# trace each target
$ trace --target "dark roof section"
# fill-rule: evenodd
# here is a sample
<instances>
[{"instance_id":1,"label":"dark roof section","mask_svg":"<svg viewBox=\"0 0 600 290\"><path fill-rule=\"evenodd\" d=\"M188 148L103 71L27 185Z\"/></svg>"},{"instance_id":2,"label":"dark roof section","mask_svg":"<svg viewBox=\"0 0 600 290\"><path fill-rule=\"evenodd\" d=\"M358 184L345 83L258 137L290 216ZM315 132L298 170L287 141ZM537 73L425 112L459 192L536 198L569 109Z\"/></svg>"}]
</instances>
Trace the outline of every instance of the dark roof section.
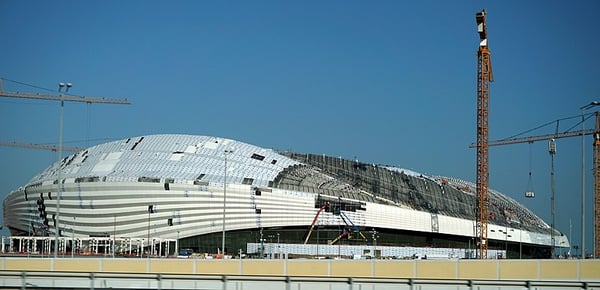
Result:
<instances>
[{"instance_id":1,"label":"dark roof section","mask_svg":"<svg viewBox=\"0 0 600 290\"><path fill-rule=\"evenodd\" d=\"M290 166L281 172L274 180L272 187L316 193L337 197L402 206L422 211L470 220L475 220L475 196L467 187L458 185L443 178L437 178L391 169L391 167L364 163L331 156L285 152L278 152L307 165ZM515 227L520 223L524 229L542 233L549 233L550 229L542 220L519 203L500 194L492 192L490 196L490 223Z\"/></svg>"}]
</instances>

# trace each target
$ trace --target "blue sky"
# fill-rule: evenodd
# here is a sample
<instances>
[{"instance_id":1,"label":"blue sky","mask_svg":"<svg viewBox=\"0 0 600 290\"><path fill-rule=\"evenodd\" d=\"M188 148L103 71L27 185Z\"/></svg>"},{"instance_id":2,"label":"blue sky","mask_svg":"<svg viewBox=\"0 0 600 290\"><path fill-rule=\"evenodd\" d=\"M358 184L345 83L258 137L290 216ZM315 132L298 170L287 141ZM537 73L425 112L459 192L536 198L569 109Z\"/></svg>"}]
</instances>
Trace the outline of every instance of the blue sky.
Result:
<instances>
[{"instance_id":1,"label":"blue sky","mask_svg":"<svg viewBox=\"0 0 600 290\"><path fill-rule=\"evenodd\" d=\"M181 133L226 137L268 148L355 158L365 162L394 165L425 173L475 180L475 150L467 147L475 140L477 37L474 15L484 7L488 12L488 29L495 81L490 90L490 140L504 138L553 120L580 114L580 107L600 97L600 57L597 53L600 3L596 1L132 1L0 1L0 34L2 38L0 77L55 90L58 82L72 82L72 94L94 97L128 98L132 106L66 103L64 139L68 146L89 146L109 140L155 133ZM520 201L550 222L550 162L546 142L495 147L490 148L490 186ZM3 125L0 140L54 144L58 143L59 103L5 98L0 99L0 121ZM572 244L581 244L581 138L559 139L555 165L556 174L557 228L567 234L572 231ZM0 195L4 196L58 159L56 152L0 147ZM592 137L588 137L585 152L587 183L586 248L592 250ZM8 91L50 92L6 81L3 88ZM534 189L537 198L525 200L524 190ZM577 120L560 123L563 130L577 124ZM552 126L528 135L553 133ZM532 186L527 174L532 171Z\"/></svg>"}]
</instances>

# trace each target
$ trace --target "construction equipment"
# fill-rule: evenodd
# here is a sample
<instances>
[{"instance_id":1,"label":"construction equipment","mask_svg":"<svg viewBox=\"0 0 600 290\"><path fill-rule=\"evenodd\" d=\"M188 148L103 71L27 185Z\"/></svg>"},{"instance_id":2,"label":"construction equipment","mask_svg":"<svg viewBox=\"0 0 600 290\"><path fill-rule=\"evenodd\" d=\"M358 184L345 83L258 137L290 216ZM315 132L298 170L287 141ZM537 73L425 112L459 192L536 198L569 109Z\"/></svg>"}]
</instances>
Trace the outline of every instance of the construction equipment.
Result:
<instances>
[{"instance_id":1,"label":"construction equipment","mask_svg":"<svg viewBox=\"0 0 600 290\"><path fill-rule=\"evenodd\" d=\"M19 148L25 148L34 149L49 150L55 152L59 149L56 145L38 144L30 143L14 142L16 141L10 142L6 142L0 141L0 146L3 146ZM62 150L64 151L73 152L78 152L82 150L84 150L84 148L79 147L75 147L63 146Z\"/></svg>"},{"instance_id":2,"label":"construction equipment","mask_svg":"<svg viewBox=\"0 0 600 290\"><path fill-rule=\"evenodd\" d=\"M493 76L491 64L490 53L488 46L488 40L486 20L486 11L484 10L476 14L477 31L480 39L478 53L477 96L477 138L476 189L477 198L476 231L477 244L478 248L477 255L478 259L488 259L488 220L489 194L488 190L489 182L488 154L489 124L489 102L490 84L493 80Z\"/></svg>"},{"instance_id":3,"label":"construction equipment","mask_svg":"<svg viewBox=\"0 0 600 290\"><path fill-rule=\"evenodd\" d=\"M352 233L356 233L360 235L362 239L366 241L367 239L361 232L359 227L355 225L352 221L344 212L340 212L340 216L344 222L347 226L351 227L352 231Z\"/></svg>"},{"instance_id":4,"label":"construction equipment","mask_svg":"<svg viewBox=\"0 0 600 290\"><path fill-rule=\"evenodd\" d=\"M593 243L594 247L594 257L596 258L600 257L600 119L599 114L600 113L596 112L596 117L594 137L593 150L593 161L594 189L594 233L593 237L594 237Z\"/></svg>"},{"instance_id":5,"label":"construction equipment","mask_svg":"<svg viewBox=\"0 0 600 290\"><path fill-rule=\"evenodd\" d=\"M127 99L112 99L100 97L91 98L89 97L77 96L64 94L56 95L21 92L10 92L4 91L3 81L9 79L0 78L0 97L14 98L31 99L54 101L60 101L62 110L62 103L67 102L83 102L89 104L95 103L108 104L131 104ZM18 142L4 142L0 141L0 146L16 147L21 148L40 149L44 150L59 151L80 152L83 148L76 147L64 147L61 145L49 145ZM24 84L16 81L10 81L15 83ZM71 83L66 85L70 87Z\"/></svg>"},{"instance_id":6,"label":"construction equipment","mask_svg":"<svg viewBox=\"0 0 600 290\"><path fill-rule=\"evenodd\" d=\"M314 218L310 228L308 232L304 241L304 244L307 244L310 237L317 221L319 216L323 210L329 208L329 203L327 203L322 206L321 206L317 212L317 213Z\"/></svg>"},{"instance_id":7,"label":"construction equipment","mask_svg":"<svg viewBox=\"0 0 600 290\"><path fill-rule=\"evenodd\" d=\"M594 256L599 258L600 254L600 168L600 112L595 112L595 129L585 129L574 131L569 130L559 133L558 130L553 134L549 134L525 137L502 139L488 142L488 146L496 146L523 143L532 143L537 141L550 140L550 141L563 138L593 135L594 139L593 148L594 188L594 239L593 244L595 245ZM555 226L554 219L554 195L551 198L552 230ZM549 149L552 159L556 151L555 144L551 143ZM560 119L552 122L548 123L543 126L556 122L557 129ZM472 142L469 147L473 148L478 145ZM587 119L582 114L582 124ZM552 237L552 248L554 245L554 237Z\"/></svg>"},{"instance_id":8,"label":"construction equipment","mask_svg":"<svg viewBox=\"0 0 600 290\"><path fill-rule=\"evenodd\" d=\"M72 95L68 95L69 88L72 87L72 83L59 83L59 95L39 94L15 92L5 92L3 86L3 81L9 79L0 78L0 97L19 98L44 100L55 101L60 101L59 126L58 160L62 160L63 146L63 124L64 102L84 102L88 104L94 103L113 104L131 104L127 99L92 98ZM60 234L60 209L61 193L62 189L58 182L57 184L58 197L56 205L55 237L55 244L54 257L57 258L58 254L58 238ZM57 171L58 180L61 180L61 170ZM64 92L61 90L66 87Z\"/></svg>"},{"instance_id":9,"label":"construction equipment","mask_svg":"<svg viewBox=\"0 0 600 290\"><path fill-rule=\"evenodd\" d=\"M365 242L367 239L361 232L359 227L355 225L352 221L345 213L340 211L339 215L344 223L346 224L346 228L343 229L341 234L335 239L330 242L329 244L331 245L335 244L338 240L346 236L350 239L352 239L352 235L354 234L358 234Z\"/></svg>"},{"instance_id":10,"label":"construction equipment","mask_svg":"<svg viewBox=\"0 0 600 290\"><path fill-rule=\"evenodd\" d=\"M346 236L352 237L351 236L350 231L344 228L341 234L329 243L329 245L333 245L334 244L342 238Z\"/></svg>"},{"instance_id":11,"label":"construction equipment","mask_svg":"<svg viewBox=\"0 0 600 290\"><path fill-rule=\"evenodd\" d=\"M551 225L551 254L554 255L555 241L554 232L555 226L556 228L555 221L555 178L554 161L554 157L556 153L556 146L555 139L551 139L549 142L548 151L550 155L551 159L551 220L552 218Z\"/></svg>"},{"instance_id":12,"label":"construction equipment","mask_svg":"<svg viewBox=\"0 0 600 290\"><path fill-rule=\"evenodd\" d=\"M8 92L3 90L3 86L2 82L9 79L0 78L0 97L20 98L29 99L33 99L53 101L70 102L81 102L91 104L91 103L114 104L132 104L126 99L113 99L101 97L93 97L95 98L81 96L69 95L65 94L59 95L41 94L22 92Z\"/></svg>"}]
</instances>

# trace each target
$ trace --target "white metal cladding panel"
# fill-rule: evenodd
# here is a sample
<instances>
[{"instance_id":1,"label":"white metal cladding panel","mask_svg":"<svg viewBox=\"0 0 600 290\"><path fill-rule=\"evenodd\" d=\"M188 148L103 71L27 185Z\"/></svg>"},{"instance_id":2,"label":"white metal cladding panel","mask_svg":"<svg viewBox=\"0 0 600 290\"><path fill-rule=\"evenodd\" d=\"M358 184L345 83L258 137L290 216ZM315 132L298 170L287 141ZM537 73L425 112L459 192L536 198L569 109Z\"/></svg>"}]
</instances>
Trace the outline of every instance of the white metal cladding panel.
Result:
<instances>
[{"instance_id":1,"label":"white metal cladding panel","mask_svg":"<svg viewBox=\"0 0 600 290\"><path fill-rule=\"evenodd\" d=\"M151 234L166 238L175 238L178 231L181 237L222 231L222 187L213 187L189 185L179 185L184 189L165 191L162 184L133 182L129 183L116 183L92 182L90 183L66 184L61 203L61 224L64 232L70 232L74 227L76 235L84 235L116 232L120 236L146 237L150 225ZM314 194L274 189L272 193L265 191L257 196L251 186L229 185L227 195L227 229L232 230L236 229L255 228L259 226L296 226L309 225L318 210L314 205ZM348 213L355 222L365 226L369 226L431 232L431 214L389 206L368 203L365 213ZM53 185L44 185L31 190L28 201L25 201L24 194L15 192L8 196L5 202L6 208L6 222L26 230L31 218L38 227L42 224L38 215L36 202L39 197L39 191L43 193L46 210L49 216L55 213L56 193L52 193L53 199L48 199L47 191L52 189ZM468 231L472 228L471 222L444 216L438 216L439 229L440 233L469 235ZM549 244L550 240L549 235L531 233L514 229L515 234L508 238L504 235L498 236L498 230L489 237L500 240L520 241L524 243ZM319 220L322 223L335 224L339 218L330 213L323 213ZM149 204L156 205L156 212L150 215L150 224L147 210ZM169 218L173 219L173 226L168 226L167 222ZM501 227L493 225L489 228L499 230ZM254 209L261 209L261 213L257 214ZM365 218L363 223L360 219L362 214ZM24 217L21 221L15 217Z\"/></svg>"},{"instance_id":2,"label":"white metal cladding panel","mask_svg":"<svg viewBox=\"0 0 600 290\"><path fill-rule=\"evenodd\" d=\"M27 214L30 209L36 202L29 202L25 200L23 192L14 192L9 194L4 201L4 224L9 225L22 229L26 229L29 223L28 221Z\"/></svg>"},{"instance_id":3,"label":"white metal cladding panel","mask_svg":"<svg viewBox=\"0 0 600 290\"><path fill-rule=\"evenodd\" d=\"M111 233L115 231L116 235L146 237L149 226L152 235L157 234L164 238L175 238L178 230L181 237L221 231L222 227L223 197L222 187L206 187L206 191L198 191L196 186L190 185L188 190L164 190L162 184L144 183L126 183L116 184L95 182L93 183L66 184L61 203L61 229L70 232L74 227L76 236L82 235ZM316 212L313 199L310 195L285 192L264 192L258 197L250 186L230 185L227 192L227 229L231 230L257 227L257 215L260 215L263 226L293 226L310 224ZM56 198L51 200L45 199L46 210L49 216L55 214ZM35 206L36 199L32 198L31 201L18 203L16 209L29 210ZM155 213L148 214L148 205L154 205ZM168 226L167 222L169 218L173 219L173 226ZM41 220L35 219L36 226L41 226ZM261 208L262 214L256 213L255 208ZM54 231L52 221L50 229ZM297 200L290 200L292 196Z\"/></svg>"},{"instance_id":4,"label":"white metal cladding panel","mask_svg":"<svg viewBox=\"0 0 600 290\"><path fill-rule=\"evenodd\" d=\"M262 227L275 226L307 226L311 224L318 210L314 205L314 197L310 194L295 194L290 191L285 191L273 190L273 192L262 192L261 195L254 195L251 199L254 203L257 209L260 209L260 222Z\"/></svg>"},{"instance_id":5,"label":"white metal cladding panel","mask_svg":"<svg viewBox=\"0 0 600 290\"><path fill-rule=\"evenodd\" d=\"M439 233L454 235L467 236L475 236L474 229L475 231L474 225L475 227L474 221L470 220L461 219L442 215L438 215Z\"/></svg>"},{"instance_id":6,"label":"white metal cladding panel","mask_svg":"<svg viewBox=\"0 0 600 290\"><path fill-rule=\"evenodd\" d=\"M368 226L424 232L432 232L431 214L417 211L404 209L392 206L377 204L367 203L366 222ZM489 232L489 239L501 240L547 245L551 245L551 238L549 234L536 233L523 230L521 233L518 229L508 228L509 237L503 233L507 229L504 226L490 225ZM438 215L438 225L439 233L467 236L473 236L473 221ZM568 246L568 241L561 241ZM500 228L503 232L499 233ZM494 228L494 232L490 231Z\"/></svg>"},{"instance_id":7,"label":"white metal cladding panel","mask_svg":"<svg viewBox=\"0 0 600 290\"><path fill-rule=\"evenodd\" d=\"M399 229L416 231L427 232L431 232L431 215L428 213L391 206L371 203L368 202L366 206L367 209L365 215L366 220L365 223L371 226L394 229Z\"/></svg>"},{"instance_id":8,"label":"white metal cladding panel","mask_svg":"<svg viewBox=\"0 0 600 290\"><path fill-rule=\"evenodd\" d=\"M570 244L569 237L568 237L564 235L560 235L560 236L555 237L555 242L557 246L566 247L570 247Z\"/></svg>"}]
</instances>

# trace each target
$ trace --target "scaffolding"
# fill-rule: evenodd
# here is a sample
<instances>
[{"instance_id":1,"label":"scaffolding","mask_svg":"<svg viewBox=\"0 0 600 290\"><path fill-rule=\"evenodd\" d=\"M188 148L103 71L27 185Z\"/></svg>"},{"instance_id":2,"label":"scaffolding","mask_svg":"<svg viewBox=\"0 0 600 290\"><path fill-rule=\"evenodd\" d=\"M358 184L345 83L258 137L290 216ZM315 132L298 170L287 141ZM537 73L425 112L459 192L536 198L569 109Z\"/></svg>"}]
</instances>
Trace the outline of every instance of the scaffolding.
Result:
<instances>
[{"instance_id":1,"label":"scaffolding","mask_svg":"<svg viewBox=\"0 0 600 290\"><path fill-rule=\"evenodd\" d=\"M148 257L166 257L173 254L177 255L178 243L178 239L156 238L149 239L145 238L125 237L68 237L64 236L58 238L58 254L64 256L68 255L87 256L115 256ZM53 254L53 248L55 237L45 236L2 236L2 247L1 252L4 254L23 254L32 255L49 256ZM171 251L171 247L174 243L174 252Z\"/></svg>"}]
</instances>

